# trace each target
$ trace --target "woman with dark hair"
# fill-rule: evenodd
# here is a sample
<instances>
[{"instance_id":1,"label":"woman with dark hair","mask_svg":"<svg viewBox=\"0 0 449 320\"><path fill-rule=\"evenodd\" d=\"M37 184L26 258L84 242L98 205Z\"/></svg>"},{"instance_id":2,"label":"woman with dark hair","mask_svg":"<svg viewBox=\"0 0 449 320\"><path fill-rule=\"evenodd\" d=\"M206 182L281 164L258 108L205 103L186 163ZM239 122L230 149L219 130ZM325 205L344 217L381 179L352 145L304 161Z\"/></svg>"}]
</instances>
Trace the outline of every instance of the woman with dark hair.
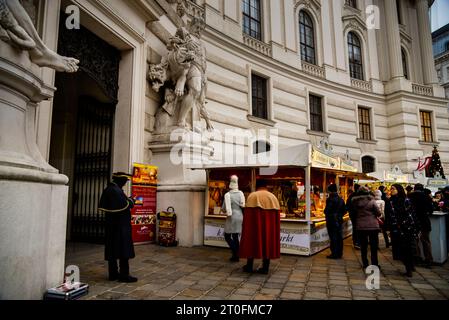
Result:
<instances>
[{"instance_id":1,"label":"woman with dark hair","mask_svg":"<svg viewBox=\"0 0 449 320\"><path fill-rule=\"evenodd\" d=\"M416 249L416 239L418 238L419 228L416 216L411 202L407 197L404 189L400 184L395 184L390 187L391 197L386 203L385 212L386 222L390 230L392 243L393 254L393 258L402 260L406 269L406 274L408 277L412 277L412 271L414 271L414 253Z\"/></svg>"}]
</instances>

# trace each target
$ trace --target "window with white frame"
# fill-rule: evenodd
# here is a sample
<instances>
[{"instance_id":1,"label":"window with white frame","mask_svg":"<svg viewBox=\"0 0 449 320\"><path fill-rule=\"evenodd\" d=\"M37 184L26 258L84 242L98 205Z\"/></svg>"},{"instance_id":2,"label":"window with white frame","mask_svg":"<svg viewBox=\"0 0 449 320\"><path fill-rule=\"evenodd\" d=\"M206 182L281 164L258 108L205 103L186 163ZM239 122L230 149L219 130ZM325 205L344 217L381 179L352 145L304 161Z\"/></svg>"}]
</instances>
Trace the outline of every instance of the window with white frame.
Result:
<instances>
[{"instance_id":1,"label":"window with white frame","mask_svg":"<svg viewBox=\"0 0 449 320\"><path fill-rule=\"evenodd\" d=\"M358 109L359 129L359 138L363 140L372 140L371 126L371 122L370 109L365 107L359 107Z\"/></svg>"},{"instance_id":2,"label":"window with white frame","mask_svg":"<svg viewBox=\"0 0 449 320\"><path fill-rule=\"evenodd\" d=\"M309 14L306 11L302 10L299 13L299 19L300 41L300 45L301 59L306 62L313 64L316 64L315 42L314 35L314 26L313 21Z\"/></svg>"},{"instance_id":3,"label":"window with white frame","mask_svg":"<svg viewBox=\"0 0 449 320\"><path fill-rule=\"evenodd\" d=\"M252 115L259 118L264 119L268 119L268 106L267 83L267 79L264 78L255 74L251 74L252 96Z\"/></svg>"},{"instance_id":4,"label":"window with white frame","mask_svg":"<svg viewBox=\"0 0 449 320\"><path fill-rule=\"evenodd\" d=\"M310 130L318 132L324 132L323 110L322 101L322 97L311 94L309 96L309 108L310 126Z\"/></svg>"},{"instance_id":5,"label":"window with white frame","mask_svg":"<svg viewBox=\"0 0 449 320\"><path fill-rule=\"evenodd\" d=\"M261 0L243 0L242 4L243 8L243 29L244 33L258 40L262 41L262 29L261 18L262 14L261 5Z\"/></svg>"},{"instance_id":6,"label":"window with white frame","mask_svg":"<svg viewBox=\"0 0 449 320\"><path fill-rule=\"evenodd\" d=\"M358 36L353 32L349 32L347 37L348 43L348 52L349 62L350 74L351 78L355 79L364 80L363 72L362 55L362 49L361 42Z\"/></svg>"},{"instance_id":7,"label":"window with white frame","mask_svg":"<svg viewBox=\"0 0 449 320\"><path fill-rule=\"evenodd\" d=\"M432 112L430 111L426 111L420 110L421 139L424 142L433 142L432 117Z\"/></svg>"}]
</instances>

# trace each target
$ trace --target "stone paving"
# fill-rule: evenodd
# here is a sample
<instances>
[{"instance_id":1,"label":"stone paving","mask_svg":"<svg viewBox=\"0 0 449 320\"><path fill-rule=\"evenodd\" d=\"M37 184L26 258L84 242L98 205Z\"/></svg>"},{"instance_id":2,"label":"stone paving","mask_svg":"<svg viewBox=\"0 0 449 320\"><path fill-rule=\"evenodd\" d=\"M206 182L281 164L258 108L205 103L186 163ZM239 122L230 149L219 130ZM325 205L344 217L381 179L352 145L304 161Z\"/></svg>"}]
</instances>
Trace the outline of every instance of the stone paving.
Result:
<instances>
[{"instance_id":1,"label":"stone paving","mask_svg":"<svg viewBox=\"0 0 449 320\"><path fill-rule=\"evenodd\" d=\"M76 243L67 245L66 265L74 264L80 266L81 280L90 284L90 293L82 299L159 300L189 300L193 299L206 300L273 300L277 299L332 300L445 300L449 299L449 263L429 269L418 267L412 278L403 277L404 268L401 263L392 259L391 250L381 245L379 256L381 268L380 290L367 290L365 283L366 277L361 267L360 252L352 247L351 238L345 240L344 260L332 260L326 259L329 249L311 257L302 257L287 255L282 255L281 259L272 261L269 275L248 274L241 271L245 261L234 263L229 262L230 251L223 248L204 247L184 248L167 248L154 245L136 246L136 258L130 261L131 274L139 278L138 283L126 284L107 281L107 266L103 258L103 246ZM255 260L255 267L261 261Z\"/></svg>"}]
</instances>

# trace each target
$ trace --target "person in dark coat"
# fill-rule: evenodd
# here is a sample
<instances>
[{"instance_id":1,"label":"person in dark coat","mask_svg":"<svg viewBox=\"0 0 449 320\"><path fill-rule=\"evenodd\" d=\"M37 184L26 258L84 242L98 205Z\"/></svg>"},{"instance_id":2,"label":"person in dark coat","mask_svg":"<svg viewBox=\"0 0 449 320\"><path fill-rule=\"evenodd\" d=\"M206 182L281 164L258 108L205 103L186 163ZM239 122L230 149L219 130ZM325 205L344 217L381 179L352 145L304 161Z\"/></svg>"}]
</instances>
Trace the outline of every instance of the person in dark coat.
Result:
<instances>
[{"instance_id":1,"label":"person in dark coat","mask_svg":"<svg viewBox=\"0 0 449 320\"><path fill-rule=\"evenodd\" d=\"M356 229L356 215L355 211L352 206L352 200L354 196L356 196L358 191L360 187L360 185L356 184L354 186L354 192L350 194L346 202L346 210L348 211L352 225L352 236L353 244L354 248L359 249L360 249L360 245Z\"/></svg>"},{"instance_id":2,"label":"person in dark coat","mask_svg":"<svg viewBox=\"0 0 449 320\"><path fill-rule=\"evenodd\" d=\"M381 216L381 212L374 198L366 187L361 187L357 195L352 198L352 205L356 214L356 226L361 246L361 256L364 270L369 266L367 256L368 242L371 250L371 265L379 266L378 261L378 255L377 255L379 244L378 234L380 230L379 224L377 218Z\"/></svg>"},{"instance_id":3,"label":"person in dark coat","mask_svg":"<svg viewBox=\"0 0 449 320\"><path fill-rule=\"evenodd\" d=\"M415 269L414 264L414 253L416 249L416 239L418 238L419 228L418 220L415 215L413 207L410 200L406 196L404 188L398 184L391 185L391 196L389 200L386 204L385 210L386 222L390 230L392 240L393 254L399 255L406 269L406 274L408 277L412 277L412 273Z\"/></svg>"},{"instance_id":4,"label":"person in dark coat","mask_svg":"<svg viewBox=\"0 0 449 320\"><path fill-rule=\"evenodd\" d=\"M131 214L131 210L134 205L134 200L127 197L122 189L130 178L130 176L124 173L114 173L111 181L103 192L100 199L99 210L103 211L105 215L105 258L108 262L109 276L109 280L113 281L117 280L128 283L137 281L137 278L130 276L129 271L129 260L135 257L134 247L132 239ZM117 260L119 260L120 268L120 273L118 270Z\"/></svg>"},{"instance_id":5,"label":"person in dark coat","mask_svg":"<svg viewBox=\"0 0 449 320\"><path fill-rule=\"evenodd\" d=\"M429 196L424 193L424 186L419 183L415 185L414 190L409 196L419 221L420 229L420 236L418 241L421 241L424 255L425 259L424 261L424 265L426 268L430 268L433 261L431 243L430 239L431 225L430 216L433 212L433 207L432 200ZM417 257L421 258L421 254L419 249L419 245L417 245Z\"/></svg>"},{"instance_id":6,"label":"person in dark coat","mask_svg":"<svg viewBox=\"0 0 449 320\"><path fill-rule=\"evenodd\" d=\"M343 232L342 228L343 224L343 217L346 211L346 207L343 199L338 195L337 190L337 185L331 183L328 187L329 196L326 202L326 206L324 211L326 219L326 224L330 241L330 246L331 254L326 258L333 259L341 259L343 255Z\"/></svg>"}]
</instances>

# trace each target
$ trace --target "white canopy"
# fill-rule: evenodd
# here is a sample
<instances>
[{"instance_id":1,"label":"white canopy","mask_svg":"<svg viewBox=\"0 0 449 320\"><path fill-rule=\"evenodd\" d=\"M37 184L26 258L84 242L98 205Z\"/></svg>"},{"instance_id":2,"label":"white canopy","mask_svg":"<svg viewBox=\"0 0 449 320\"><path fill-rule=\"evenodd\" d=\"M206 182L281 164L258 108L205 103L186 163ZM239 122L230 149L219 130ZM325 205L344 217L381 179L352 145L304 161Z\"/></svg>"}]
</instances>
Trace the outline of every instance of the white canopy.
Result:
<instances>
[{"instance_id":1,"label":"white canopy","mask_svg":"<svg viewBox=\"0 0 449 320\"><path fill-rule=\"evenodd\" d=\"M255 168L280 166L291 166L306 167L311 164L311 144L307 143L298 145L282 149L251 155L245 158L243 163L236 163L236 159L232 159L232 163L224 163L202 164L204 165L197 164L191 165L189 169L214 169L237 168Z\"/></svg>"}]
</instances>

